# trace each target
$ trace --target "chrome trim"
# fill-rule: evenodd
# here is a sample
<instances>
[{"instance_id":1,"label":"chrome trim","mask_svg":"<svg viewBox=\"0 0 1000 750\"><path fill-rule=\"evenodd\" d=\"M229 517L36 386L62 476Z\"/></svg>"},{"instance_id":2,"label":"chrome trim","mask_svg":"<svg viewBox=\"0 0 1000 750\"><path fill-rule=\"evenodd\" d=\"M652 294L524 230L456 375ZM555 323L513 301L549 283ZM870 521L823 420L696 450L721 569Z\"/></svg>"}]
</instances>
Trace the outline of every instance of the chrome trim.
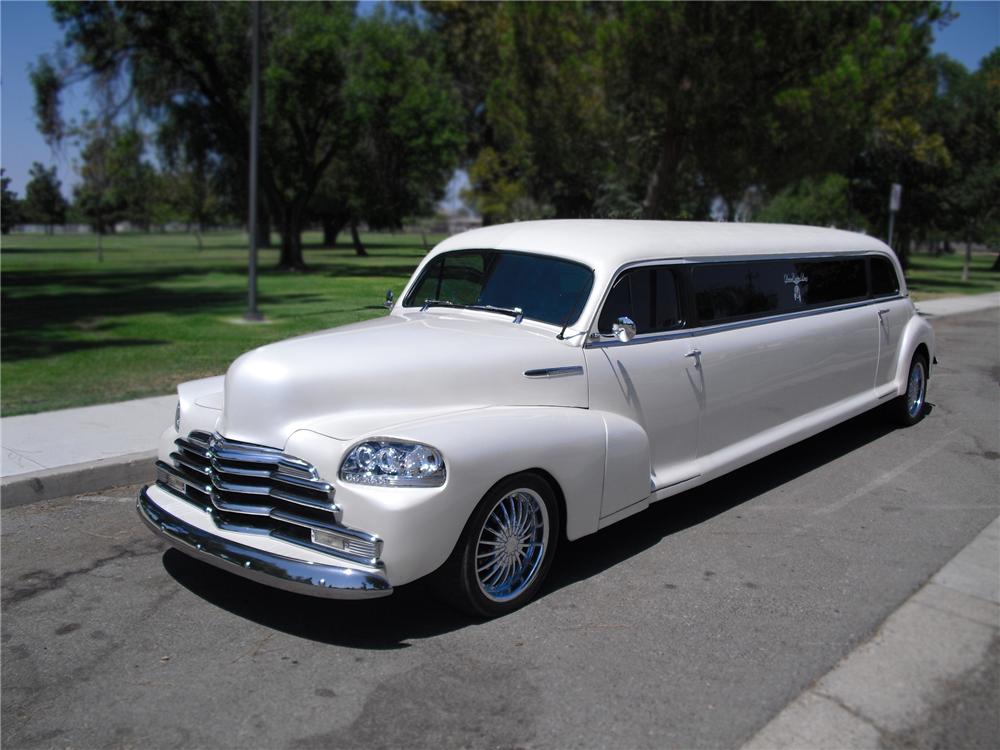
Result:
<instances>
[{"instance_id":1,"label":"chrome trim","mask_svg":"<svg viewBox=\"0 0 1000 750\"><path fill-rule=\"evenodd\" d=\"M528 488L519 488L503 496L495 505L479 530L474 559L477 583L482 594L493 602L506 602L518 598L535 580L547 551L549 536L549 519L546 504L538 493Z\"/></svg>"},{"instance_id":2,"label":"chrome trim","mask_svg":"<svg viewBox=\"0 0 1000 750\"><path fill-rule=\"evenodd\" d=\"M338 472L338 476L342 482L357 486L405 488L437 488L445 485L448 477L448 465L442 452L430 444L397 438L382 436L372 436L360 440L351 445L348 450L344 452ZM421 446L434 452L440 457L442 472L438 475L431 475L424 479L431 479L435 481L422 481L418 479L395 477L388 475L381 475L385 481L375 482L358 481L350 478L344 471L344 466L355 451L365 443L386 443L413 447Z\"/></svg>"},{"instance_id":3,"label":"chrome trim","mask_svg":"<svg viewBox=\"0 0 1000 750\"><path fill-rule=\"evenodd\" d=\"M644 334L637 335L634 339L626 343L615 340L588 341L584 346L588 348L598 348L633 345L650 342L680 339L696 336L706 335L817 315L864 307L905 299L901 294L890 298L866 299L857 302L779 314L726 323L690 328L672 332Z\"/></svg>"},{"instance_id":4,"label":"chrome trim","mask_svg":"<svg viewBox=\"0 0 1000 750\"><path fill-rule=\"evenodd\" d=\"M582 375L584 371L582 366L565 366L561 367L556 367L533 369L524 371L523 375L528 378L535 379L563 377L578 375Z\"/></svg>"},{"instance_id":5,"label":"chrome trim","mask_svg":"<svg viewBox=\"0 0 1000 750\"><path fill-rule=\"evenodd\" d=\"M291 592L324 598L343 599L375 598L390 595L393 589L384 573L376 570L368 571L333 565L320 564L286 557L258 549L216 536L178 518L162 508L149 496L148 487L144 486L138 493L136 507L140 518L153 532L180 551L229 572L254 581Z\"/></svg>"},{"instance_id":6,"label":"chrome trim","mask_svg":"<svg viewBox=\"0 0 1000 750\"><path fill-rule=\"evenodd\" d=\"M201 430L175 439L177 450L171 453L169 462L157 461L157 486L208 514L217 527L271 536L348 561L376 568L381 566L382 540L376 535L341 525L342 510L334 501L334 486L320 478L316 469L306 461L285 454L279 449L237 442ZM311 533L301 532L302 528L333 533L347 540L343 549L314 545Z\"/></svg>"},{"instance_id":7,"label":"chrome trim","mask_svg":"<svg viewBox=\"0 0 1000 750\"><path fill-rule=\"evenodd\" d=\"M626 316L620 316L612 326L612 334L619 342L626 343L635 338L636 334L636 324L632 319Z\"/></svg>"}]
</instances>

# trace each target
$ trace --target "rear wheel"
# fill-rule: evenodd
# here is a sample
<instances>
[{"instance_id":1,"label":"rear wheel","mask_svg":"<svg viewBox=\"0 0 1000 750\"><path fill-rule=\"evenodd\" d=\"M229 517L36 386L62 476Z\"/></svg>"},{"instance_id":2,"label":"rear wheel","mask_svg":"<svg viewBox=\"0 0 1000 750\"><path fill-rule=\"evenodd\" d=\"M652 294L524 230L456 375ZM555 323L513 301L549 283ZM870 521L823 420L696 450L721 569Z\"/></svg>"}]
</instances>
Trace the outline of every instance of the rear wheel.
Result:
<instances>
[{"instance_id":1,"label":"rear wheel","mask_svg":"<svg viewBox=\"0 0 1000 750\"><path fill-rule=\"evenodd\" d=\"M559 507L552 489L545 480L535 474L523 473L506 478L493 487L476 507L452 555L437 575L436 588L445 599L467 612L484 617L497 617L513 611L530 601L537 593L551 565L561 530Z\"/></svg>"},{"instance_id":2,"label":"rear wheel","mask_svg":"<svg viewBox=\"0 0 1000 750\"><path fill-rule=\"evenodd\" d=\"M892 404L892 409L894 420L902 426L911 426L922 420L926 413L926 394L928 375L928 364L926 356L922 353L916 353L911 361L904 394L896 398Z\"/></svg>"}]
</instances>

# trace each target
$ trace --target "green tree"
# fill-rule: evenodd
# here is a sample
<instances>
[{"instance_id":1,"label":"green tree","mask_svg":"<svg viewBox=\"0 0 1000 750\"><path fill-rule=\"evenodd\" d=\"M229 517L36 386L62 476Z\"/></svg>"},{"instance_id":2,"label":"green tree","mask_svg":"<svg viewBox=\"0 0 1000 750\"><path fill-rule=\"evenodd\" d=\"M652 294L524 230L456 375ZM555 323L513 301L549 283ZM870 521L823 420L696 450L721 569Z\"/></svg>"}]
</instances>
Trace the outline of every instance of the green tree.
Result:
<instances>
[{"instance_id":1,"label":"green tree","mask_svg":"<svg viewBox=\"0 0 1000 750\"><path fill-rule=\"evenodd\" d=\"M4 175L5 170L0 167L0 195L2 195L2 204L0 204L0 231L3 234L8 234L13 226L21 222L21 207L20 202L17 198L16 192L9 189L11 179Z\"/></svg>"},{"instance_id":2,"label":"green tree","mask_svg":"<svg viewBox=\"0 0 1000 750\"><path fill-rule=\"evenodd\" d=\"M533 205L538 211L559 216L637 214L650 218L707 216L715 195L735 204L750 185L772 193L803 177L845 171L872 124L874 107L927 55L932 25L943 16L938 3L876 4L836 3L802 5L771 3L502 4L467 10L449 3L430 3L427 10L449 44L468 104L481 113L471 174L475 194L488 219L511 218L516 206ZM465 63L462 46L472 39L484 47L472 54L494 73L488 77Z\"/></svg>"},{"instance_id":3,"label":"green tree","mask_svg":"<svg viewBox=\"0 0 1000 750\"><path fill-rule=\"evenodd\" d=\"M412 19L377 11L368 18L357 19L352 29L344 90L345 122L348 127L348 147L327 169L323 193L327 220L335 225L338 220L350 226L356 252L364 254L356 228L360 220L377 229L400 229L404 217L431 213L456 165L464 142L460 104L444 64L444 56L437 38ZM340 200L329 198L339 193Z\"/></svg>"},{"instance_id":4,"label":"green tree","mask_svg":"<svg viewBox=\"0 0 1000 750\"><path fill-rule=\"evenodd\" d=\"M250 5L246 3L93 3L55 2L55 16L63 30L70 63L63 68L43 60L35 67L36 111L42 131L55 139L64 129L57 109L60 86L75 76L121 86L145 116L158 125L167 120L200 124L194 132L204 150L221 158L225 170L232 175L232 204L244 203L249 145L248 115L250 102ZM303 268L301 233L316 188L336 159L348 165L355 125L346 118L345 89L352 31L357 22L353 3L272 3L264 7L262 29L262 106L260 152L260 186L268 217L277 224L282 236L281 267ZM396 61L396 76L422 58ZM423 132L422 137L432 142L436 134Z\"/></svg>"},{"instance_id":5,"label":"green tree","mask_svg":"<svg viewBox=\"0 0 1000 750\"><path fill-rule=\"evenodd\" d=\"M65 223L67 203L61 192L61 184L57 177L57 171L55 166L48 168L38 162L34 162L29 172L29 181L26 186L26 195L23 207L24 215L27 221L45 225L47 233L51 234L54 225Z\"/></svg>"},{"instance_id":6,"label":"green tree","mask_svg":"<svg viewBox=\"0 0 1000 750\"><path fill-rule=\"evenodd\" d=\"M754 221L827 226L858 231L866 228L865 217L851 204L851 187L848 177L838 174L829 174L818 178L807 177L782 189L753 216Z\"/></svg>"},{"instance_id":7,"label":"green tree","mask_svg":"<svg viewBox=\"0 0 1000 750\"><path fill-rule=\"evenodd\" d=\"M95 119L88 119L74 131L80 145L79 182L74 191L75 206L90 222L97 236L98 260L103 260L103 235L113 231L116 223L127 220L140 225L148 226L155 200L154 172L151 166L142 159L145 147L143 134L134 128L125 128Z\"/></svg>"}]
</instances>

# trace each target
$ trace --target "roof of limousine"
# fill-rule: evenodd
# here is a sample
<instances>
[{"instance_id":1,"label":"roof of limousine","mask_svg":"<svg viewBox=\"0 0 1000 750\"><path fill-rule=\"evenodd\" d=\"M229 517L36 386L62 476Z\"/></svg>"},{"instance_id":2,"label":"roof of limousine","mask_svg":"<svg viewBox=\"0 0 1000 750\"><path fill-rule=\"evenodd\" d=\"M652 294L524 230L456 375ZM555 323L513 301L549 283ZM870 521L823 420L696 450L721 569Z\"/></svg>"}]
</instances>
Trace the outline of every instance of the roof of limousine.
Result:
<instances>
[{"instance_id":1,"label":"roof of limousine","mask_svg":"<svg viewBox=\"0 0 1000 750\"><path fill-rule=\"evenodd\" d=\"M729 255L766 255L770 254L887 251L889 247L871 236L834 229L790 225L709 222L616 220L582 219L531 221L489 226L469 231L446 239L435 248L435 253L461 249L500 249L533 252L577 260L599 271L614 271L626 264L644 260Z\"/></svg>"}]
</instances>

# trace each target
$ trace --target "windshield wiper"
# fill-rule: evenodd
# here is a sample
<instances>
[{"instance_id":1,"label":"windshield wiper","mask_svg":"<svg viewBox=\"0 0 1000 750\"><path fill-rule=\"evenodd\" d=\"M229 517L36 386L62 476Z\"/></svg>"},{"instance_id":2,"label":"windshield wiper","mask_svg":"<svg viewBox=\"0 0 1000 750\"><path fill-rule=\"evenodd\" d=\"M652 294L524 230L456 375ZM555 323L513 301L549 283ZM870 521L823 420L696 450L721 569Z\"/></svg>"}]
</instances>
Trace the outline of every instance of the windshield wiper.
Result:
<instances>
[{"instance_id":1,"label":"windshield wiper","mask_svg":"<svg viewBox=\"0 0 1000 750\"><path fill-rule=\"evenodd\" d=\"M485 311L514 316L514 323L520 324L523 319L523 310L518 307L510 308L488 305L459 304L448 300L425 299L421 311L425 311L430 307L447 307L459 309L481 310Z\"/></svg>"}]
</instances>

